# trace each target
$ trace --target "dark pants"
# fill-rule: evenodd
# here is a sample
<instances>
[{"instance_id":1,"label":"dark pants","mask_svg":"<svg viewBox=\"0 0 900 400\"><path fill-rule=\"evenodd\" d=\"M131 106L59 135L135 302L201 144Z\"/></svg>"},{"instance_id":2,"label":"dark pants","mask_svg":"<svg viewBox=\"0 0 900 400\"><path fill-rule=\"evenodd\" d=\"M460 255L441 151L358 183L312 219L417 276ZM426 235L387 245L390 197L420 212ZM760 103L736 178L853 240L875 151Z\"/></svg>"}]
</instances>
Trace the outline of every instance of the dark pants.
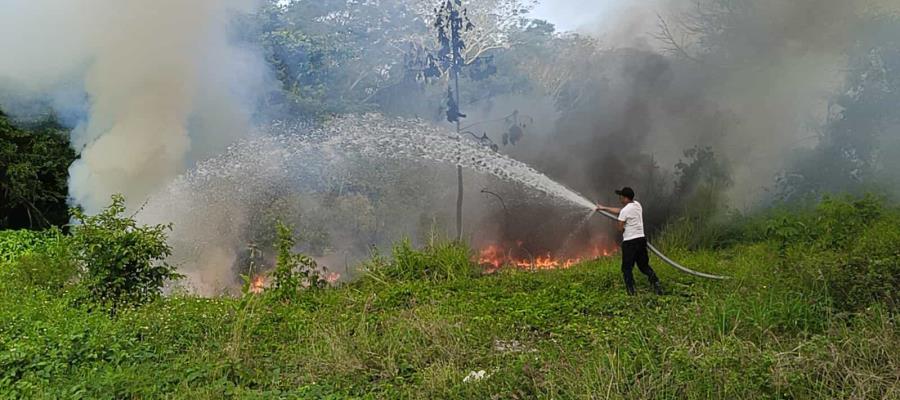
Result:
<instances>
[{"instance_id":1,"label":"dark pants","mask_svg":"<svg viewBox=\"0 0 900 400\"><path fill-rule=\"evenodd\" d=\"M634 285L633 268L635 263L637 263L639 270L648 277L649 282L652 284L658 282L658 278L649 264L649 258L646 238L638 238L622 242L621 246L622 254L622 270L626 287L629 292L634 292Z\"/></svg>"}]
</instances>

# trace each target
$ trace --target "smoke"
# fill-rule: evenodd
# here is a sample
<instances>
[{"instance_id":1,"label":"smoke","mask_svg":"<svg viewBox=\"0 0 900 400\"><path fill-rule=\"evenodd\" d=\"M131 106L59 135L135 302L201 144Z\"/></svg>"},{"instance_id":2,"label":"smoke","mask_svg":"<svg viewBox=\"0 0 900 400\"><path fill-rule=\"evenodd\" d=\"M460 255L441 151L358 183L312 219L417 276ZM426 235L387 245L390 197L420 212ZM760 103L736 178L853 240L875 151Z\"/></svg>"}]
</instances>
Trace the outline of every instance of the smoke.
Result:
<instances>
[{"instance_id":1,"label":"smoke","mask_svg":"<svg viewBox=\"0 0 900 400\"><path fill-rule=\"evenodd\" d=\"M455 176L455 171L445 165L418 162L413 158L393 160L361 153L367 146L354 146L348 151L321 145L320 138L340 134L339 129L316 130L276 122L250 139L238 141L221 154L199 163L196 167L154 194L138 216L140 222L176 221L175 228L168 238L174 252L169 259L187 279L188 288L205 296L236 291L240 283L239 274L264 273L275 261L275 225L282 222L293 228L297 242L296 250L313 257L321 267L349 278L352 266L370 255L373 248L389 251L396 241L407 238L417 245L428 244L430 235L446 240L443 221L450 220L438 210L452 210L455 192L440 184ZM386 129L353 119L342 126L365 127L391 136ZM474 187L466 201L475 202L478 195ZM477 185L482 179L470 179L470 184ZM481 218L469 213L472 223Z\"/></svg>"},{"instance_id":2,"label":"smoke","mask_svg":"<svg viewBox=\"0 0 900 400\"><path fill-rule=\"evenodd\" d=\"M829 119L830 104L847 86L849 52L865 38L863 31L873 15L896 14L900 7L896 1L788 0L738 1L702 0L656 0L610 4L603 19L578 31L588 33L597 41L586 47L583 38L564 34L553 40L570 43L572 51L555 44L553 53L536 53L545 59L526 58L522 68L544 95L537 99L533 94L494 102L495 109L474 116L474 120L493 120L517 109L539 121L517 145L502 150L598 201L615 204L613 189L626 185L634 187L645 206L645 222L657 230L674 216L689 212L714 217L721 214L722 205L745 210L769 201L776 184L776 177L793 166L797 150L816 146ZM605 222L580 226L554 207L532 204L511 206L509 211L493 208L492 216L485 220L481 243L499 243L515 248L517 242L537 251L566 251L565 247L582 248L615 237ZM710 147L720 162L706 162L706 167L725 169L696 174L692 182L680 182L676 166L681 160L689 161L685 149ZM523 196L512 188L490 188L508 200ZM703 185L717 185L713 199L699 197ZM731 175L731 185L723 184L722 173Z\"/></svg>"},{"instance_id":3,"label":"smoke","mask_svg":"<svg viewBox=\"0 0 900 400\"><path fill-rule=\"evenodd\" d=\"M516 151L517 155L593 197L610 200L610 188L629 183L647 198L667 189L660 179L684 157L683 151L694 146L711 147L731 168L734 184L727 194L732 206L746 208L765 197L775 182L776 175L788 168L796 149L814 146L828 117L829 103L843 88L847 74L849 48L860 40L861 30L874 13L896 13L900 6L895 2L879 0L776 0L752 1L687 0L656 0L648 2L624 2L612 8L602 20L584 29L597 37L603 50L596 55L584 55L582 64L600 66L571 80L568 95L558 96L557 106L563 112L551 134Z\"/></svg>"},{"instance_id":4,"label":"smoke","mask_svg":"<svg viewBox=\"0 0 900 400\"><path fill-rule=\"evenodd\" d=\"M73 0L61 3L42 0L0 0L0 106L8 113L27 116L50 108L61 121L72 126L72 142L82 157L70 168L71 200L93 212L104 205L111 193L124 193L133 206L153 198L140 217L145 222L176 222L171 239L179 266L205 294L233 284L248 242L271 243L273 218L282 217L302 231L301 249L333 264L366 254L372 244L384 247L405 235L449 231L455 197L455 175L451 169L385 164L376 160L340 160L318 169L313 154L290 166L277 156L285 150L278 143L253 151L221 154L228 145L248 136L257 100L271 82L263 58L254 49L239 45L229 33L234 16L254 11L258 0ZM489 134L497 143L510 128L510 114L520 117L522 141L501 149L594 199L610 202L614 186L635 186L651 225L663 222L672 211L676 165L688 148L709 146L730 168L734 184L729 191L731 206L745 207L764 197L797 148L815 146L829 113L829 102L845 86L849 50L859 42L862 28L872 14L898 13L896 0L651 0L607 4L603 19L582 29L594 38L547 34L542 43L529 43L547 29L544 25L516 37L515 46L490 52L503 76L495 81L463 82L463 106L473 135ZM527 203L528 194L514 185L466 173L466 232L475 243L503 242L537 253L580 248L611 238L606 222L586 221L551 205ZM365 21L350 20L361 25L347 54L363 49L365 56L335 57L317 67L310 81L322 83L328 99L349 103L343 111L376 107L387 113L434 116L442 120L446 88L437 84L426 90L413 81L390 85L401 75L391 69L391 58L377 58L371 44L423 40L417 30L365 29ZM359 105L341 94L358 87L373 65L380 73ZM202 180L218 160L239 170L221 180ZM468 91L484 95L496 89L504 95L466 99ZM304 64L306 54L292 54L290 64ZM400 26L398 20L378 19L377 23Z\"/></svg>"},{"instance_id":5,"label":"smoke","mask_svg":"<svg viewBox=\"0 0 900 400\"><path fill-rule=\"evenodd\" d=\"M254 51L231 44L228 33L229 23L236 14L253 10L257 2L253 0L156 0L152 1L76 0L62 2L25 0L1 0L0 47L4 53L0 61L0 106L14 114L28 113L50 106L63 122L73 124L72 143L81 156L70 168L70 194L73 202L92 212L106 204L112 193L124 193L132 205L138 204L197 160L220 152L226 145L247 133L253 102L267 82L263 60Z\"/></svg>"}]
</instances>

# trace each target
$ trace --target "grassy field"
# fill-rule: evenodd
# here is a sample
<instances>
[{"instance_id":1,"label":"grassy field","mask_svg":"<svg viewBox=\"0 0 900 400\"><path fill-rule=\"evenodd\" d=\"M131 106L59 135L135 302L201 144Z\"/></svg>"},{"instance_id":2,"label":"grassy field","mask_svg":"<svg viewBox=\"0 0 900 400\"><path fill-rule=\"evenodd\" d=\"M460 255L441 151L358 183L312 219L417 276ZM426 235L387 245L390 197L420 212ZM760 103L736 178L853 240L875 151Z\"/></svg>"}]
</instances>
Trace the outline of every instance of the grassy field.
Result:
<instances>
[{"instance_id":1,"label":"grassy field","mask_svg":"<svg viewBox=\"0 0 900 400\"><path fill-rule=\"evenodd\" d=\"M0 398L296 398L599 399L674 398L701 399L900 399L900 341L892 294L866 293L871 302L846 302L844 290L830 276L832 254L814 249L823 236L785 247L775 241L749 243L716 250L674 250L672 256L699 270L733 276L730 281L706 281L683 275L652 259L668 293L664 296L653 295L639 274L638 296L626 297L617 258L601 259L566 270L535 272L506 270L482 277L469 265L467 249L452 245L398 252L395 259L369 263L369 272L338 288L304 291L289 301L276 301L264 295L209 299L175 295L136 309L120 311L115 318L92 309L76 284L51 289L23 278L15 263L5 263L0 278ZM896 257L900 237L881 244ZM853 249L839 262L853 266ZM865 246L865 233L849 246ZM892 285L897 275L881 275Z\"/></svg>"}]
</instances>

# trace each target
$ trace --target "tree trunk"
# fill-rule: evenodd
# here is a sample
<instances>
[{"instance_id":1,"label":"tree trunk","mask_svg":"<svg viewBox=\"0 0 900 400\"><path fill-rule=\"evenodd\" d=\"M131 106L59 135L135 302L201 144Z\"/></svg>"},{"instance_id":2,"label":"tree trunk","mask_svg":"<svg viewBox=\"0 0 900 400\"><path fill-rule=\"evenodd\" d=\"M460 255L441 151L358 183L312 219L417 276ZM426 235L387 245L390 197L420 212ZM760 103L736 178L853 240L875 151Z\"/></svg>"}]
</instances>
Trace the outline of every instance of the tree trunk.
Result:
<instances>
[{"instance_id":1,"label":"tree trunk","mask_svg":"<svg viewBox=\"0 0 900 400\"><path fill-rule=\"evenodd\" d=\"M457 226L457 240L461 242L463 238L462 222L463 200L463 175L461 166L457 166L458 187L457 208L456 224Z\"/></svg>"},{"instance_id":2,"label":"tree trunk","mask_svg":"<svg viewBox=\"0 0 900 400\"><path fill-rule=\"evenodd\" d=\"M457 206L456 213L457 241L462 242L463 238L463 229L462 225L463 219L463 178L461 165L457 165L458 189ZM456 69L454 74L455 90L457 109L460 105L459 80L458 76L459 73ZM457 116L456 121L457 140L459 141L463 140L460 134L460 120ZM460 161L461 153L458 157L458 163Z\"/></svg>"}]
</instances>

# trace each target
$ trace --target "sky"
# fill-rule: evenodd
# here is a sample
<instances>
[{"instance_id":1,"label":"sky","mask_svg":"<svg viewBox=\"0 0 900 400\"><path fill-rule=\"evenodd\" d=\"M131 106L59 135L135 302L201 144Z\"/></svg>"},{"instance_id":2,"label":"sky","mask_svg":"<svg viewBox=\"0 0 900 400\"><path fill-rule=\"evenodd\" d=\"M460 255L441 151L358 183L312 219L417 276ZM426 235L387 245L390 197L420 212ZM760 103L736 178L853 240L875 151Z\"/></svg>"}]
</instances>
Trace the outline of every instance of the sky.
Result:
<instances>
[{"instance_id":1,"label":"sky","mask_svg":"<svg viewBox=\"0 0 900 400\"><path fill-rule=\"evenodd\" d=\"M613 3L615 3L619 0L540 0L539 4L532 13L532 17L540 19L544 19L556 25L559 30L577 30L588 24L597 23L604 14L612 8Z\"/></svg>"}]
</instances>

